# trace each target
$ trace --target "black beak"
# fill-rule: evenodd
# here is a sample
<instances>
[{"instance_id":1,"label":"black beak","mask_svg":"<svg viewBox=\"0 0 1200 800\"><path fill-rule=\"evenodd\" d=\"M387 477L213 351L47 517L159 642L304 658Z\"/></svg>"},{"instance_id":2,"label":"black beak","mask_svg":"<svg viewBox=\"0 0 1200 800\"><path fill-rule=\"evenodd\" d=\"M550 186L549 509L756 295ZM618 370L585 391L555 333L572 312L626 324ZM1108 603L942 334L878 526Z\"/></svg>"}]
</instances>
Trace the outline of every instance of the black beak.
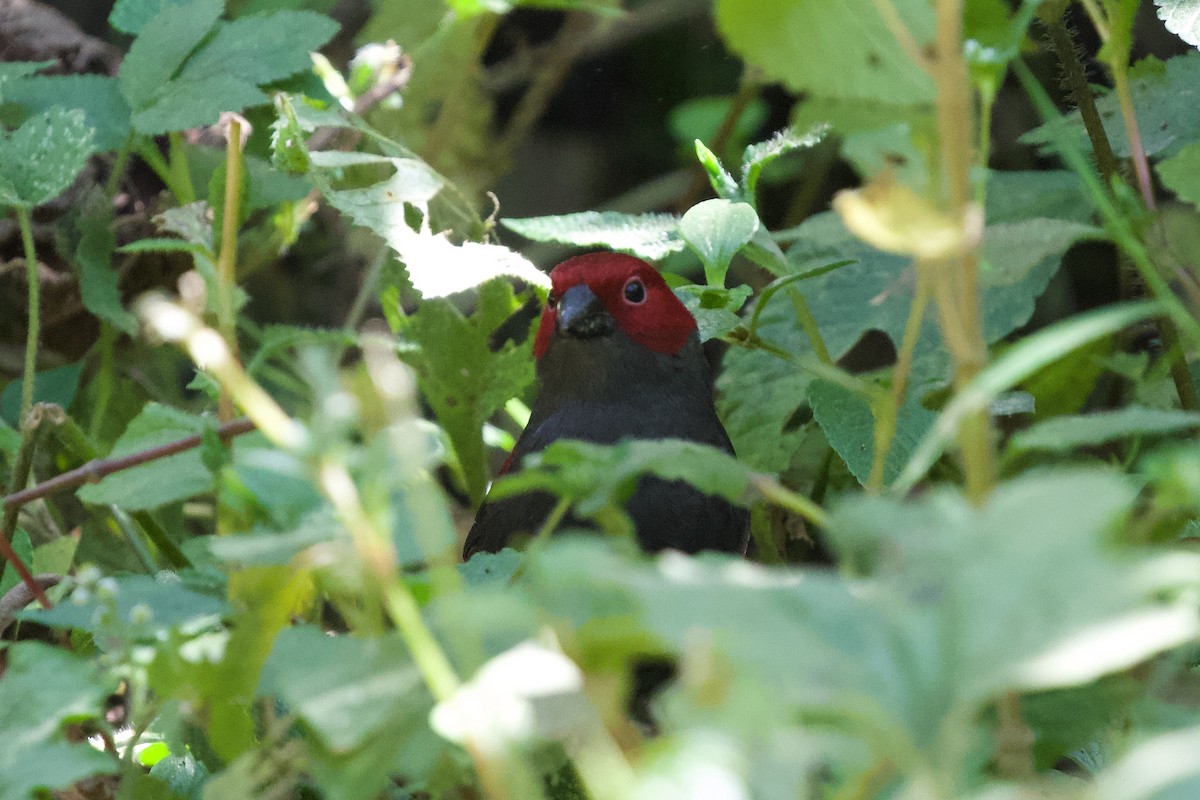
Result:
<instances>
[{"instance_id":1,"label":"black beak","mask_svg":"<svg viewBox=\"0 0 1200 800\"><path fill-rule=\"evenodd\" d=\"M579 284L567 290L557 302L557 330L578 338L590 338L606 335L613 331L614 324L603 303L590 289L586 284Z\"/></svg>"}]
</instances>

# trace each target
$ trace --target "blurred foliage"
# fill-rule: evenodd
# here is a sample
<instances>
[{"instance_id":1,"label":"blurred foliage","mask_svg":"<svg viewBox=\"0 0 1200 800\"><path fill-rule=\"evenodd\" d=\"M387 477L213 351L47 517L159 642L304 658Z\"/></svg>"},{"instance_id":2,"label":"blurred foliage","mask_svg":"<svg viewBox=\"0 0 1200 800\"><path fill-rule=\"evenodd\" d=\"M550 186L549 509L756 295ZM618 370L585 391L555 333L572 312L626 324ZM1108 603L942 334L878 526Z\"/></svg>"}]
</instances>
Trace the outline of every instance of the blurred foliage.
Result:
<instances>
[{"instance_id":1,"label":"blurred foliage","mask_svg":"<svg viewBox=\"0 0 1200 800\"><path fill-rule=\"evenodd\" d=\"M1194 2L1117 0L820 1L396 0L119 0L111 4L28 4L0 35L0 181L0 291L14 313L0 328L0 465L9 496L37 483L38 498L7 504L0 539L0 798L800 798L1165 800L1200 795L1200 423L1198 35ZM738 457L682 441L558 442L494 485L496 495L540 490L601 531L532 538L525 550L458 558L468 521L527 416L535 375L530 333L555 260L585 246L651 258L695 317L718 369L717 402ZM637 553L622 504L643 474L686 481L752 510L751 557ZM234 439L234 409L258 429ZM66 487L40 483L90 464Z\"/></svg>"}]
</instances>

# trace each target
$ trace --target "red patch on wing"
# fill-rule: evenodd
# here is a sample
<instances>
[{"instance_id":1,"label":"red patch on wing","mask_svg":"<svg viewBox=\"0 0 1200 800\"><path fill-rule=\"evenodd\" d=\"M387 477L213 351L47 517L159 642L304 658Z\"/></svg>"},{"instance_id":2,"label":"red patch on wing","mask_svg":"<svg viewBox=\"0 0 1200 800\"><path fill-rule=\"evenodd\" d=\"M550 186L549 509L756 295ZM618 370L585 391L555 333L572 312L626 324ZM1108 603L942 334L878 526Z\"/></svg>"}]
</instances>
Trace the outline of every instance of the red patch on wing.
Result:
<instances>
[{"instance_id":1,"label":"red patch on wing","mask_svg":"<svg viewBox=\"0 0 1200 800\"><path fill-rule=\"evenodd\" d=\"M601 299L618 326L630 339L653 351L670 354L678 353L697 326L692 315L674 294L658 272L646 262L628 255L613 253L592 253L571 258L555 267L551 272L552 290L535 339L534 354L540 359L550 345L556 325L555 299L574 286L584 283ZM634 277L638 278L646 289L644 302L634 303L627 300L624 293L627 282Z\"/></svg>"}]
</instances>

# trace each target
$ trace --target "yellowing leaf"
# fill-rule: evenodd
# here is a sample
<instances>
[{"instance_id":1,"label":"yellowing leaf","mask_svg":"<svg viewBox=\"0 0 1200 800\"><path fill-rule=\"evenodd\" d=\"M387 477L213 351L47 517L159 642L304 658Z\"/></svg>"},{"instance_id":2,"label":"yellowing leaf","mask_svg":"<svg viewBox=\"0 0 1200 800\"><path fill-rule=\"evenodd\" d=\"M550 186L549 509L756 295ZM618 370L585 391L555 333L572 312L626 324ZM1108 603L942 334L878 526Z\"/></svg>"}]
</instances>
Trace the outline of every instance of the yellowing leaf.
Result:
<instances>
[{"instance_id":1,"label":"yellowing leaf","mask_svg":"<svg viewBox=\"0 0 1200 800\"><path fill-rule=\"evenodd\" d=\"M961 220L942 212L906 186L897 182L891 174L885 173L861 189L840 191L834 198L833 206L847 228L863 241L882 251L924 259L940 259L968 250L982 240L983 211L972 205Z\"/></svg>"}]
</instances>

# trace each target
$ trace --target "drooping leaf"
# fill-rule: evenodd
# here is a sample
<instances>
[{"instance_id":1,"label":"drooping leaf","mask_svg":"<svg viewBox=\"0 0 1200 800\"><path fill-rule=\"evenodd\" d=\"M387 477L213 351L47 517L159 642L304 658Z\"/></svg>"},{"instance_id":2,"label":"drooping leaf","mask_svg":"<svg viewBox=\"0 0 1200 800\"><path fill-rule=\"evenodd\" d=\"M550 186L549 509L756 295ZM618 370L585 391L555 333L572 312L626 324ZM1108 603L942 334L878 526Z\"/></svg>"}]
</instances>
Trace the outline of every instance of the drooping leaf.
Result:
<instances>
[{"instance_id":1,"label":"drooping leaf","mask_svg":"<svg viewBox=\"0 0 1200 800\"><path fill-rule=\"evenodd\" d=\"M82 501L94 504L113 504L128 510L148 509L185 499L212 489L214 476L203 463L199 450L194 448L155 461L108 475L98 483L84 486L76 494ZM208 424L201 418L152 402L129 425L114 445L109 458L129 455L200 433Z\"/></svg>"},{"instance_id":2,"label":"drooping leaf","mask_svg":"<svg viewBox=\"0 0 1200 800\"><path fill-rule=\"evenodd\" d=\"M580 246L599 246L649 259L661 259L670 253L682 250L686 244L678 237L678 218L668 214L646 214L636 215L589 211L566 215L517 219L503 219L501 224L524 237L536 241L551 241Z\"/></svg>"},{"instance_id":3,"label":"drooping leaf","mask_svg":"<svg viewBox=\"0 0 1200 800\"><path fill-rule=\"evenodd\" d=\"M0 131L0 206L31 208L54 199L72 184L94 149L94 135L81 110L54 107L28 118L15 132Z\"/></svg>"}]
</instances>

